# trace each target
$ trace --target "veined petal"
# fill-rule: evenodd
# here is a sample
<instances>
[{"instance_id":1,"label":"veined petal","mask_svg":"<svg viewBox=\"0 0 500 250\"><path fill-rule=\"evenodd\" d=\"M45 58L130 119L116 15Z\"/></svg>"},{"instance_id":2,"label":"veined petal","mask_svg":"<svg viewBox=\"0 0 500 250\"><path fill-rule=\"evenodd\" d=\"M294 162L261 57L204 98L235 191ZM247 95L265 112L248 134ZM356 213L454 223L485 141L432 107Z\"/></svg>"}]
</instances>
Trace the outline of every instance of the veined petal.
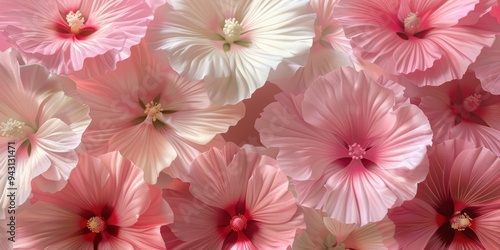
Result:
<instances>
[{"instance_id":1,"label":"veined petal","mask_svg":"<svg viewBox=\"0 0 500 250\"><path fill-rule=\"evenodd\" d=\"M144 170L144 177L146 182L154 184L160 172L172 162L177 156L177 154L175 150L166 138L167 136L155 129L152 124L144 122L142 123L125 129L114 135L109 142L109 150L112 151L116 150L123 154L126 158L130 159L134 164Z\"/></svg>"}]
</instances>

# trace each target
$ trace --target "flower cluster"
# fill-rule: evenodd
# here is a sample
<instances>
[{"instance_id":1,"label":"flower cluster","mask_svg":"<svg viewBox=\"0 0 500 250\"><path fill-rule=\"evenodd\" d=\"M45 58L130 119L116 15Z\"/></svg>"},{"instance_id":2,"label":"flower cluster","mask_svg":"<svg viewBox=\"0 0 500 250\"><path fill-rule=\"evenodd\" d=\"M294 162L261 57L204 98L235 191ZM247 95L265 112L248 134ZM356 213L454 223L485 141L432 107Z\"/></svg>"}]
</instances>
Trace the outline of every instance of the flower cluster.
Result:
<instances>
[{"instance_id":1,"label":"flower cluster","mask_svg":"<svg viewBox=\"0 0 500 250\"><path fill-rule=\"evenodd\" d=\"M0 0L0 249L234 249L238 250L451 249L499 249L500 233L500 1L496 0L46 0Z\"/></svg>"}]
</instances>

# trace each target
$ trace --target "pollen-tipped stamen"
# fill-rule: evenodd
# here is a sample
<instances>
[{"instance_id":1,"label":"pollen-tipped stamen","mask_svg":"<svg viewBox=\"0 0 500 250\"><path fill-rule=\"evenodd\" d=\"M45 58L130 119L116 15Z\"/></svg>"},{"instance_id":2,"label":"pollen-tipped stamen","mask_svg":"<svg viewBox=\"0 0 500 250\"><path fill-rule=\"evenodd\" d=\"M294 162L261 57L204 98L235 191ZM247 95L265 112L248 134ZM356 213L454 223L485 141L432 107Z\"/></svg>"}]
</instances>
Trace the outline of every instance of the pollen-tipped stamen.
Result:
<instances>
[{"instance_id":1,"label":"pollen-tipped stamen","mask_svg":"<svg viewBox=\"0 0 500 250\"><path fill-rule=\"evenodd\" d=\"M225 19L225 23L223 29L224 37L227 43L233 43L238 40L240 36L243 31L242 25L237 21L233 18Z\"/></svg>"},{"instance_id":2,"label":"pollen-tipped stamen","mask_svg":"<svg viewBox=\"0 0 500 250\"><path fill-rule=\"evenodd\" d=\"M24 133L23 129L25 125L25 122L22 122L11 118L6 122L1 122L0 127L1 133L2 131L2 136L12 138L18 138L24 135Z\"/></svg>"},{"instance_id":3,"label":"pollen-tipped stamen","mask_svg":"<svg viewBox=\"0 0 500 250\"><path fill-rule=\"evenodd\" d=\"M353 157L351 158L354 159L363 159L365 154L366 154L366 150L360 145L356 143L355 143L349 146L349 156Z\"/></svg>"},{"instance_id":4,"label":"pollen-tipped stamen","mask_svg":"<svg viewBox=\"0 0 500 250\"><path fill-rule=\"evenodd\" d=\"M458 231L464 231L466 228L471 226L472 224L472 218L465 213L461 213L460 211L457 211L450 220L450 222L451 228L452 228Z\"/></svg>"},{"instance_id":5,"label":"pollen-tipped stamen","mask_svg":"<svg viewBox=\"0 0 500 250\"><path fill-rule=\"evenodd\" d=\"M475 94L468 96L463 102L463 107L465 111L470 112L471 112L477 109L480 105L482 101L482 97L481 94Z\"/></svg>"},{"instance_id":6,"label":"pollen-tipped stamen","mask_svg":"<svg viewBox=\"0 0 500 250\"><path fill-rule=\"evenodd\" d=\"M421 21L419 17L418 17L416 13L411 13L405 18L404 23L404 29L407 35L413 35L419 31Z\"/></svg>"},{"instance_id":7,"label":"pollen-tipped stamen","mask_svg":"<svg viewBox=\"0 0 500 250\"><path fill-rule=\"evenodd\" d=\"M106 224L103 218L99 216L93 216L95 217L91 217L87 222L87 227L91 232L95 233L99 233L105 230L106 228Z\"/></svg>"},{"instance_id":8,"label":"pollen-tipped stamen","mask_svg":"<svg viewBox=\"0 0 500 250\"><path fill-rule=\"evenodd\" d=\"M147 114L150 119L154 122L161 116L163 110L160 103L154 102L152 101L144 106L147 108L145 108L144 113Z\"/></svg>"},{"instance_id":9,"label":"pollen-tipped stamen","mask_svg":"<svg viewBox=\"0 0 500 250\"><path fill-rule=\"evenodd\" d=\"M233 231L237 232L242 230L246 228L247 226L247 220L245 216L240 214L232 217L232 218L230 221L230 226Z\"/></svg>"},{"instance_id":10,"label":"pollen-tipped stamen","mask_svg":"<svg viewBox=\"0 0 500 250\"><path fill-rule=\"evenodd\" d=\"M82 28L85 21L84 17L82 17L82 15L79 10L75 13L72 11L69 12L66 16L66 20L71 30L71 33L75 34L79 34L81 28Z\"/></svg>"}]
</instances>

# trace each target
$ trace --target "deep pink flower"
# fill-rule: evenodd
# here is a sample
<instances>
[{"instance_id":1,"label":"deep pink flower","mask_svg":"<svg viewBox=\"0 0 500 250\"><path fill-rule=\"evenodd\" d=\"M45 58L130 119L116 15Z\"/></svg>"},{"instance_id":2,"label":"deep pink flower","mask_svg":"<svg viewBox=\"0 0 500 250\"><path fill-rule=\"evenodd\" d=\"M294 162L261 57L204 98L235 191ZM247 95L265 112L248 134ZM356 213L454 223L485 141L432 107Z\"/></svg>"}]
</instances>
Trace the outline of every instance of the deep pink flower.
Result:
<instances>
[{"instance_id":1,"label":"deep pink flower","mask_svg":"<svg viewBox=\"0 0 500 250\"><path fill-rule=\"evenodd\" d=\"M469 71L462 79L448 82L440 86L428 86L421 89L419 106L428 118L434 134L433 140L436 144L448 139L462 139L472 141L478 146L484 146L500 156L500 96L492 94L482 89L480 81L475 77L474 72Z\"/></svg>"},{"instance_id":2,"label":"deep pink flower","mask_svg":"<svg viewBox=\"0 0 500 250\"><path fill-rule=\"evenodd\" d=\"M184 166L189 167L192 152L196 154L200 149L195 148L210 142L216 135L227 131L228 127L235 124L244 114L244 105L240 103L235 105L221 106L212 105L207 95L203 81L190 81L183 78L170 68L163 51L158 51L154 54L149 53L144 43L132 48L132 57L117 64L117 69L97 77L86 79L73 78L76 82L83 99L90 107L90 115L93 120L84 136L83 141L89 152L96 155L111 151L118 151L145 171L145 178L148 183L155 183L160 171L168 167L174 159L186 157Z\"/></svg>"},{"instance_id":3,"label":"deep pink flower","mask_svg":"<svg viewBox=\"0 0 500 250\"><path fill-rule=\"evenodd\" d=\"M429 152L430 172L426 180L419 185L416 196L413 200L404 202L402 206L390 210L387 217L395 223L395 239L399 249L461 249L497 249L500 238L499 232L500 226L500 159L486 148L474 148L473 144L459 140L449 140L434 146Z\"/></svg>"},{"instance_id":4,"label":"deep pink flower","mask_svg":"<svg viewBox=\"0 0 500 250\"><path fill-rule=\"evenodd\" d=\"M284 91L295 93L301 93L319 76L324 75L342 66L352 66L353 64L350 57L352 53L352 49L348 39L344 35L343 29L340 23L335 17L332 11L339 0L313 0L309 3L311 7L317 15L315 23L315 35L312 47L309 52L299 56L298 58L286 59L278 68L276 72L271 72L270 81L276 84ZM299 62L294 61L308 55L306 64L302 68ZM274 79L277 75L282 77ZM296 67L301 67L296 71Z\"/></svg>"},{"instance_id":5,"label":"deep pink flower","mask_svg":"<svg viewBox=\"0 0 500 250\"><path fill-rule=\"evenodd\" d=\"M263 86L268 78L270 71L277 68L284 59L294 57L306 52L310 49L314 35L313 24L315 16L307 6L310 0L266 0L254 1L246 0L238 1L216 0L209 1L203 0L170 0L168 4L162 6L156 11L154 20L148 30L147 39L152 48L165 50L171 62L172 68L181 75L191 80L205 80L209 97L212 102L219 105L230 104L235 104L250 97L255 90Z\"/></svg>"},{"instance_id":6,"label":"deep pink flower","mask_svg":"<svg viewBox=\"0 0 500 250\"><path fill-rule=\"evenodd\" d=\"M326 215L343 223L363 225L383 218L389 208L399 205L405 200L411 199L415 194L418 182L422 182L427 173L425 156L426 146L430 144L432 133L425 115L414 105L401 105L395 108L395 92L381 86L361 72L357 72L351 68L342 68L317 79L302 95L281 94L277 96L278 102L270 104L264 111L261 118L257 120L255 125L261 136L261 140L266 147L279 147L278 160L283 171L294 180L299 202L303 206L323 210Z\"/></svg>"},{"instance_id":7,"label":"deep pink flower","mask_svg":"<svg viewBox=\"0 0 500 250\"><path fill-rule=\"evenodd\" d=\"M402 81L409 81L420 86L427 85L436 86L450 80L461 78L471 63L473 63L483 48L491 46L500 27L494 18L487 13L497 0L466 0L462 1L444 0L340 0L333 13L341 22L347 37L351 39L351 45L360 58L377 65L391 74L399 76Z\"/></svg>"},{"instance_id":8,"label":"deep pink flower","mask_svg":"<svg viewBox=\"0 0 500 250\"><path fill-rule=\"evenodd\" d=\"M50 74L47 69L39 65L26 65L20 66L15 51L0 52L0 172L0 182L1 194L0 198L1 210L9 204L8 187L17 188L16 195L16 204L19 205L26 201L31 192L32 183L45 191L56 191L65 185L71 171L77 165L77 157L75 150L81 141L82 135L90 122L88 106L81 103L75 95L76 91L75 83L68 79ZM9 181L10 176L14 178Z\"/></svg>"},{"instance_id":9,"label":"deep pink flower","mask_svg":"<svg viewBox=\"0 0 500 250\"><path fill-rule=\"evenodd\" d=\"M296 204L293 195L288 189L289 183L287 178L278 168L276 160L259 154L252 149L240 149L234 144L228 143L223 150L213 149L202 154L193 163L191 172L186 180L190 183L188 188L164 189L164 197L171 205L174 212L174 222L169 226L177 238L184 242L173 249L284 249L292 243L294 238L296 229L302 225L301 213ZM167 243L176 239L166 239Z\"/></svg>"},{"instance_id":10,"label":"deep pink flower","mask_svg":"<svg viewBox=\"0 0 500 250\"><path fill-rule=\"evenodd\" d=\"M132 163L123 157L117 151L96 157L80 154L78 166L73 170L66 186L60 191L53 194L45 193L34 190L34 198L36 202L18 215L18 235L14 246L19 249L158 249L164 249L164 243L160 233L160 227L169 223L173 220L172 211L168 205L161 197L161 190L144 182L143 172Z\"/></svg>"},{"instance_id":11,"label":"deep pink flower","mask_svg":"<svg viewBox=\"0 0 500 250\"><path fill-rule=\"evenodd\" d=\"M147 26L153 17L152 5L154 1L134 0L118 0L111 3L107 1L81 0L28 0L20 1L0 0L0 20L5 23L0 29L5 28L3 32L13 46L20 51L29 63L41 63L51 71L58 74L69 75L77 74L81 76L97 75L116 68L116 62L129 58L131 46L138 44L145 35Z\"/></svg>"}]
</instances>

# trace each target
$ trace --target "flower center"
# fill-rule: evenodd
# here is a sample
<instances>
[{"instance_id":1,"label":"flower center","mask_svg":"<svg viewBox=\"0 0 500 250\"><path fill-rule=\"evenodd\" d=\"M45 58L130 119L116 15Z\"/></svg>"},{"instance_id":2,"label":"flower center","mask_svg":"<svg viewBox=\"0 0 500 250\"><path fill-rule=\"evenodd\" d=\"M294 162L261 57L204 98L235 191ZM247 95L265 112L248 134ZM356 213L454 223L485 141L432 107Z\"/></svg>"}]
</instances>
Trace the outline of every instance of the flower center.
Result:
<instances>
[{"instance_id":1,"label":"flower center","mask_svg":"<svg viewBox=\"0 0 500 250\"><path fill-rule=\"evenodd\" d=\"M349 156L353 157L351 158L354 159L363 159L363 158L366 153L365 149L361 147L361 145L355 143L349 146Z\"/></svg>"},{"instance_id":2,"label":"flower center","mask_svg":"<svg viewBox=\"0 0 500 250\"><path fill-rule=\"evenodd\" d=\"M162 113L163 110L160 103L154 102L152 101L144 106L146 107L144 113L148 115L148 117L152 119L153 122L155 122Z\"/></svg>"},{"instance_id":3,"label":"flower center","mask_svg":"<svg viewBox=\"0 0 500 250\"><path fill-rule=\"evenodd\" d=\"M242 230L246 228L247 226L247 220L244 215L239 214L232 217L232 218L230 221L230 225L231 229L237 232Z\"/></svg>"},{"instance_id":4,"label":"flower center","mask_svg":"<svg viewBox=\"0 0 500 250\"><path fill-rule=\"evenodd\" d=\"M233 18L225 19L225 23L223 28L224 36L225 39L227 43L233 43L238 40L243 30L241 24Z\"/></svg>"},{"instance_id":5,"label":"flower center","mask_svg":"<svg viewBox=\"0 0 500 250\"><path fill-rule=\"evenodd\" d=\"M418 30L420 26L420 18L415 13L411 13L405 18L404 23L404 28L405 32L409 35L414 35Z\"/></svg>"},{"instance_id":6,"label":"flower center","mask_svg":"<svg viewBox=\"0 0 500 250\"><path fill-rule=\"evenodd\" d=\"M473 224L471 223L472 219L466 214L468 213L462 213L459 211L458 210L450 220L451 227L456 230L460 231L464 231L466 228L471 226Z\"/></svg>"},{"instance_id":7,"label":"flower center","mask_svg":"<svg viewBox=\"0 0 500 250\"><path fill-rule=\"evenodd\" d=\"M2 136L16 139L21 137L25 135L23 129L25 125L25 122L21 122L17 120L10 118L7 122L3 122L0 124L0 128L2 133Z\"/></svg>"},{"instance_id":8,"label":"flower center","mask_svg":"<svg viewBox=\"0 0 500 250\"><path fill-rule=\"evenodd\" d=\"M74 11L70 11L66 16L66 20L68 24L71 29L71 33L75 34L79 34L81 28L82 28L85 21L84 17L82 17L80 12L79 10L75 13L72 12Z\"/></svg>"},{"instance_id":9,"label":"flower center","mask_svg":"<svg viewBox=\"0 0 500 250\"><path fill-rule=\"evenodd\" d=\"M464 100L463 105L463 107L466 111L471 112L477 109L480 105L482 100L481 98L482 98L481 94L474 94L469 96Z\"/></svg>"},{"instance_id":10,"label":"flower center","mask_svg":"<svg viewBox=\"0 0 500 250\"><path fill-rule=\"evenodd\" d=\"M106 225L105 222L102 217L98 216L94 216L87 221L87 227L91 232L95 233L99 233L106 229Z\"/></svg>"}]
</instances>

